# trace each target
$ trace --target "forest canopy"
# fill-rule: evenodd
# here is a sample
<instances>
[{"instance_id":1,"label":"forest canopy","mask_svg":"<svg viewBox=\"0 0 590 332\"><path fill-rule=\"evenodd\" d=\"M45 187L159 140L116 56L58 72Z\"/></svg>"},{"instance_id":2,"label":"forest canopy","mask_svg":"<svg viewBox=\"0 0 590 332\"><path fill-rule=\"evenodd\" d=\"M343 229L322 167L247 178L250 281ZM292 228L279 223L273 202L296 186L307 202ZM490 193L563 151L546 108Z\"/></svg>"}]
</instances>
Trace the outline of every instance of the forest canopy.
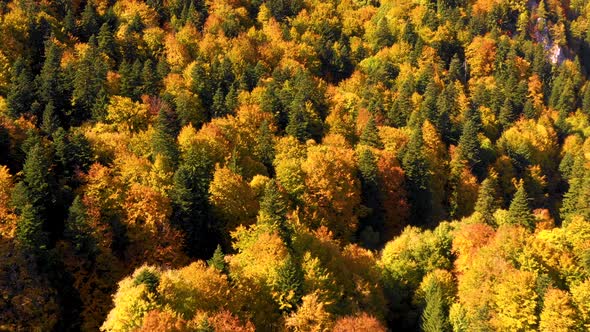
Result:
<instances>
[{"instance_id":1,"label":"forest canopy","mask_svg":"<svg viewBox=\"0 0 590 332\"><path fill-rule=\"evenodd\" d=\"M590 325L590 10L585 0L0 0L0 331L316 331L587 331Z\"/></svg>"}]
</instances>

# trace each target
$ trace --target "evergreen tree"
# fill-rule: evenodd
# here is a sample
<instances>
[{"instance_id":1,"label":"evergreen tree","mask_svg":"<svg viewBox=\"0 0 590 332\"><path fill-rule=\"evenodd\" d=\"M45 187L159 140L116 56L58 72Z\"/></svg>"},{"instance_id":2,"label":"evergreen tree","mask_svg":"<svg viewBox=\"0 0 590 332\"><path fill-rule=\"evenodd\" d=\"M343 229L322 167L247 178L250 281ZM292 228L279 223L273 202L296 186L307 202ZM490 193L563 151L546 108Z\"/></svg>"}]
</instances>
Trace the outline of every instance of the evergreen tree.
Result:
<instances>
[{"instance_id":1,"label":"evergreen tree","mask_svg":"<svg viewBox=\"0 0 590 332\"><path fill-rule=\"evenodd\" d=\"M287 134L296 138L301 142L304 142L311 137L308 131L308 120L302 105L301 107L296 107L289 112L288 123L285 129L285 131Z\"/></svg>"},{"instance_id":2,"label":"evergreen tree","mask_svg":"<svg viewBox=\"0 0 590 332\"><path fill-rule=\"evenodd\" d=\"M60 66L61 60L61 53L58 47L55 43L49 41L46 43L45 54L45 60L40 74L37 79L38 81L38 92L39 101L44 104L52 103L54 107L60 110L66 106L64 103L65 96L64 95L64 90L61 83L61 70Z\"/></svg>"},{"instance_id":3,"label":"evergreen tree","mask_svg":"<svg viewBox=\"0 0 590 332\"><path fill-rule=\"evenodd\" d=\"M414 83L413 76L411 76L403 82L397 97L394 101L390 110L388 114L389 121L393 124L394 127L400 128L406 126L412 112L413 106L411 100L412 95L414 91Z\"/></svg>"},{"instance_id":4,"label":"evergreen tree","mask_svg":"<svg viewBox=\"0 0 590 332\"><path fill-rule=\"evenodd\" d=\"M423 142L421 128L414 129L402 158L402 163L406 178L406 185L408 192L408 198L411 205L411 220L414 225L426 225L431 222L432 198L432 194L430 190L430 176L428 163L423 151Z\"/></svg>"},{"instance_id":5,"label":"evergreen tree","mask_svg":"<svg viewBox=\"0 0 590 332\"><path fill-rule=\"evenodd\" d=\"M31 106L34 100L34 88L32 82L31 74L27 66L22 58L18 58L15 62L12 69L11 78L11 83L9 87L7 97L6 99L8 107L8 114L15 119L27 113L31 110Z\"/></svg>"},{"instance_id":6,"label":"evergreen tree","mask_svg":"<svg viewBox=\"0 0 590 332\"><path fill-rule=\"evenodd\" d=\"M564 195L562 206L560 212L560 216L563 222L569 222L573 216L579 215L590 221L590 173L585 166L586 159L582 154L575 157L568 181L569 183L569 189Z\"/></svg>"},{"instance_id":7,"label":"evergreen tree","mask_svg":"<svg viewBox=\"0 0 590 332\"><path fill-rule=\"evenodd\" d=\"M369 146L376 148L381 149L383 148L383 144L378 134L378 129L376 125L373 117L371 117L365 126L362 133L360 137L360 143Z\"/></svg>"},{"instance_id":8,"label":"evergreen tree","mask_svg":"<svg viewBox=\"0 0 590 332\"><path fill-rule=\"evenodd\" d=\"M43 112L41 128L47 135L51 135L60 125L60 121L58 117L55 113L55 109L52 102L49 102L46 106L44 112Z\"/></svg>"},{"instance_id":9,"label":"evergreen tree","mask_svg":"<svg viewBox=\"0 0 590 332\"><path fill-rule=\"evenodd\" d=\"M97 252L96 242L92 235L92 230L88 222L88 217L85 205L84 205L80 196L76 196L72 204L69 209L68 219L67 220L64 231L64 237L70 240L78 254L84 254L93 257Z\"/></svg>"},{"instance_id":10,"label":"evergreen tree","mask_svg":"<svg viewBox=\"0 0 590 332\"><path fill-rule=\"evenodd\" d=\"M27 204L21 208L21 213L19 222L17 224L16 237L21 245L25 248L37 252L48 249L49 240L47 234L44 230L44 223L42 218L34 206L30 204Z\"/></svg>"},{"instance_id":11,"label":"evergreen tree","mask_svg":"<svg viewBox=\"0 0 590 332\"><path fill-rule=\"evenodd\" d=\"M154 129L154 135L152 139L152 147L154 156L158 155L162 157L168 170L173 170L177 167L179 153L176 141L176 137L178 133L178 125L175 116L172 111L168 110L165 108L160 108Z\"/></svg>"},{"instance_id":12,"label":"evergreen tree","mask_svg":"<svg viewBox=\"0 0 590 332\"><path fill-rule=\"evenodd\" d=\"M108 23L104 23L100 28L97 36L98 46L99 51L105 54L110 58L114 60L118 59L117 58L116 53L116 46L114 38L109 26Z\"/></svg>"},{"instance_id":13,"label":"evergreen tree","mask_svg":"<svg viewBox=\"0 0 590 332\"><path fill-rule=\"evenodd\" d=\"M585 89L584 91L582 103L582 110L585 114L590 115L590 84L587 84Z\"/></svg>"},{"instance_id":14,"label":"evergreen tree","mask_svg":"<svg viewBox=\"0 0 590 332\"><path fill-rule=\"evenodd\" d=\"M80 33L83 38L87 40L97 32L100 26L100 22L99 24L100 19L91 1L87 1L86 5L82 13L80 24Z\"/></svg>"},{"instance_id":15,"label":"evergreen tree","mask_svg":"<svg viewBox=\"0 0 590 332\"><path fill-rule=\"evenodd\" d=\"M360 233L361 239L367 247L374 248L379 244L373 241L378 240L369 235L375 232L380 233L383 229L383 217L381 192L379 188L378 169L375 157L369 148L364 148L359 157L359 168L361 181L362 197L362 204L369 209L368 215L361 219Z\"/></svg>"},{"instance_id":16,"label":"evergreen tree","mask_svg":"<svg viewBox=\"0 0 590 332\"><path fill-rule=\"evenodd\" d=\"M183 231L185 235L187 250L190 255L201 257L204 255L209 255L208 251L213 249L213 242L215 239L212 233L212 227L210 224L210 209L208 197L209 185L212 179L212 174L213 166L207 155L204 151L190 151L178 168L173 178L173 187L171 191L171 197L173 208L173 213L171 221L173 225Z\"/></svg>"},{"instance_id":17,"label":"evergreen tree","mask_svg":"<svg viewBox=\"0 0 590 332\"><path fill-rule=\"evenodd\" d=\"M535 218L530 209L530 206L528 200L528 196L522 181L521 181L512 201L510 205L507 217L507 223L514 225L521 225L530 230L534 230L535 226Z\"/></svg>"},{"instance_id":18,"label":"evergreen tree","mask_svg":"<svg viewBox=\"0 0 590 332\"><path fill-rule=\"evenodd\" d=\"M501 207L497 195L498 186L497 177L495 174L491 174L490 176L483 181L479 189L478 196L475 207L475 211L480 213L487 224L491 225L495 225L495 220L493 215L495 211Z\"/></svg>"},{"instance_id":19,"label":"evergreen tree","mask_svg":"<svg viewBox=\"0 0 590 332\"><path fill-rule=\"evenodd\" d=\"M421 321L422 321L421 327L423 332L443 332L451 330L448 322L447 315L445 312L445 305L441 288L435 284L428 288L425 295L426 305L422 313Z\"/></svg>"},{"instance_id":20,"label":"evergreen tree","mask_svg":"<svg viewBox=\"0 0 590 332\"><path fill-rule=\"evenodd\" d=\"M291 249L291 245L293 232L287 220L287 203L282 196L274 179L272 179L265 185L264 194L260 203L260 208L258 216L258 223L270 225L270 226L278 231L280 236L289 249Z\"/></svg>"},{"instance_id":21,"label":"evergreen tree","mask_svg":"<svg viewBox=\"0 0 590 332\"><path fill-rule=\"evenodd\" d=\"M149 59L144 62L141 76L141 80L143 84L142 94L145 94L151 96L158 96L161 86L160 77L158 77L157 72L155 67L150 59Z\"/></svg>"},{"instance_id":22,"label":"evergreen tree","mask_svg":"<svg viewBox=\"0 0 590 332\"><path fill-rule=\"evenodd\" d=\"M77 28L73 11L69 8L68 9L66 15L64 18L63 25L65 32L73 36L77 35Z\"/></svg>"},{"instance_id":23,"label":"evergreen tree","mask_svg":"<svg viewBox=\"0 0 590 332\"><path fill-rule=\"evenodd\" d=\"M295 311L303 296L303 282L304 276L300 266L290 255L277 272L277 281L274 287L277 294L276 299L278 305L281 311L285 313L289 313Z\"/></svg>"},{"instance_id":24,"label":"evergreen tree","mask_svg":"<svg viewBox=\"0 0 590 332\"><path fill-rule=\"evenodd\" d=\"M104 94L104 86L106 82L107 67L97 49L95 37L90 37L89 46L80 62L79 62L74 75L73 86L72 104L75 108L75 112L72 116L72 122L76 123L90 118L93 114L93 110L100 108L105 101L100 99Z\"/></svg>"},{"instance_id":25,"label":"evergreen tree","mask_svg":"<svg viewBox=\"0 0 590 332\"><path fill-rule=\"evenodd\" d=\"M268 120L264 120L261 125L258 132L258 143L255 148L255 155L269 170L273 170L272 164L275 158L274 142L272 133L270 129Z\"/></svg>"},{"instance_id":26,"label":"evergreen tree","mask_svg":"<svg viewBox=\"0 0 590 332\"><path fill-rule=\"evenodd\" d=\"M216 118L218 117L222 117L228 114L225 104L225 96L221 88L218 88L213 96L211 108L212 108L212 117Z\"/></svg>"},{"instance_id":27,"label":"evergreen tree","mask_svg":"<svg viewBox=\"0 0 590 332\"><path fill-rule=\"evenodd\" d=\"M481 176L485 169L482 167L481 152L480 141L479 143L478 134L479 126L476 119L472 116L468 116L463 125L463 130L459 140L460 159L467 161L469 167L473 170L476 175ZM471 113L477 113L472 111Z\"/></svg>"},{"instance_id":28,"label":"evergreen tree","mask_svg":"<svg viewBox=\"0 0 590 332\"><path fill-rule=\"evenodd\" d=\"M218 245L215 250L212 257L207 262L209 266L214 268L223 273L227 273L227 263L226 263L224 258L225 256L222 250L220 245Z\"/></svg>"},{"instance_id":29,"label":"evergreen tree","mask_svg":"<svg viewBox=\"0 0 590 332\"><path fill-rule=\"evenodd\" d=\"M447 77L447 81L449 85L455 81L464 81L464 76L463 65L460 59L456 53L451 60L449 67Z\"/></svg>"},{"instance_id":30,"label":"evergreen tree","mask_svg":"<svg viewBox=\"0 0 590 332\"><path fill-rule=\"evenodd\" d=\"M391 46L394 42L394 39L390 29L388 21L386 17L382 17L379 21L376 28L375 35L375 50L379 50L383 48Z\"/></svg>"}]
</instances>

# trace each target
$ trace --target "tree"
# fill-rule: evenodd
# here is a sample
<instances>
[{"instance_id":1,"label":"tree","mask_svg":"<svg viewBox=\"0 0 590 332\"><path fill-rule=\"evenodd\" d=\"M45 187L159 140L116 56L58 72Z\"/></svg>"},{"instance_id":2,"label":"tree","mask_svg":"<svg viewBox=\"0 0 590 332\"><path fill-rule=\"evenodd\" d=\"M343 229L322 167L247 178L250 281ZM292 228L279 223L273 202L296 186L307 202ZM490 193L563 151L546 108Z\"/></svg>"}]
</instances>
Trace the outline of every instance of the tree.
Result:
<instances>
[{"instance_id":1,"label":"tree","mask_svg":"<svg viewBox=\"0 0 590 332\"><path fill-rule=\"evenodd\" d=\"M369 209L366 216L360 220L360 229L361 240L367 247L375 247L379 244L379 239L371 239L371 235L376 232L377 236L383 232L383 208L382 203L383 199L380 187L377 161L370 149L364 148L361 153L359 159L359 166L361 185L361 201L364 206Z\"/></svg>"},{"instance_id":2,"label":"tree","mask_svg":"<svg viewBox=\"0 0 590 332\"><path fill-rule=\"evenodd\" d=\"M88 43L88 48L78 63L74 75L73 84L72 105L75 109L72 119L72 123L78 123L87 119L93 116L97 117L106 105L102 103L101 99L104 95L107 72L107 66L98 51L95 38L91 37Z\"/></svg>"},{"instance_id":3,"label":"tree","mask_svg":"<svg viewBox=\"0 0 590 332\"><path fill-rule=\"evenodd\" d=\"M573 305L571 296L568 292L552 288L546 291L543 303L543 309L540 315L539 331L546 332L552 331L559 332L574 331L580 329L580 318L575 307Z\"/></svg>"},{"instance_id":4,"label":"tree","mask_svg":"<svg viewBox=\"0 0 590 332\"><path fill-rule=\"evenodd\" d=\"M374 49L379 50L383 48L388 47L392 45L394 41L394 39L389 27L389 23L387 18L383 16L378 22L376 27L375 36L375 40Z\"/></svg>"},{"instance_id":5,"label":"tree","mask_svg":"<svg viewBox=\"0 0 590 332\"><path fill-rule=\"evenodd\" d=\"M482 183L479 190L478 195L477 201L475 207L475 211L481 214L483 218L488 225L495 225L495 219L493 215L501 206L499 201L497 197L498 189L498 185L497 178L496 174L490 174Z\"/></svg>"},{"instance_id":6,"label":"tree","mask_svg":"<svg viewBox=\"0 0 590 332\"><path fill-rule=\"evenodd\" d=\"M40 74L37 79L39 87L37 93L39 97L39 101L44 104L52 103L58 110L62 110L66 105L64 104L65 96L62 84L61 71L60 65L61 59L61 53L57 45L51 41L47 41L45 49L45 60Z\"/></svg>"},{"instance_id":7,"label":"tree","mask_svg":"<svg viewBox=\"0 0 590 332\"><path fill-rule=\"evenodd\" d=\"M360 143L368 146L376 148L381 149L383 148L383 144L378 134L378 130L373 117L371 117L365 126L362 133L360 137Z\"/></svg>"},{"instance_id":8,"label":"tree","mask_svg":"<svg viewBox=\"0 0 590 332\"><path fill-rule=\"evenodd\" d=\"M19 58L13 65L11 76L11 83L8 90L7 99L6 97L9 115L15 118L19 117L30 112L32 104L34 100L34 91L31 74L29 70L29 66L25 64L23 59Z\"/></svg>"},{"instance_id":9,"label":"tree","mask_svg":"<svg viewBox=\"0 0 590 332\"><path fill-rule=\"evenodd\" d=\"M87 255L92 258L97 254L97 248L95 239L92 236L92 230L89 224L89 220L86 207L82 201L81 196L76 196L69 210L69 213L64 232L64 237L71 241L77 253Z\"/></svg>"},{"instance_id":10,"label":"tree","mask_svg":"<svg viewBox=\"0 0 590 332\"><path fill-rule=\"evenodd\" d=\"M277 272L277 281L273 288L275 289L275 300L279 306L280 310L285 313L289 313L295 311L297 307L300 303L303 295L303 273L300 266L290 255L286 260L279 268Z\"/></svg>"},{"instance_id":11,"label":"tree","mask_svg":"<svg viewBox=\"0 0 590 332\"><path fill-rule=\"evenodd\" d=\"M406 178L408 197L409 202L411 206L411 210L410 217L414 225L425 225L430 222L432 203L432 194L429 188L430 179L427 161L423 151L423 144L422 133L420 129L414 129L409 141L402 159L402 163Z\"/></svg>"},{"instance_id":12,"label":"tree","mask_svg":"<svg viewBox=\"0 0 590 332\"><path fill-rule=\"evenodd\" d=\"M346 316L338 319L335 323L334 327L332 331L335 332L364 331L385 332L386 328L375 317L363 312L354 316Z\"/></svg>"},{"instance_id":13,"label":"tree","mask_svg":"<svg viewBox=\"0 0 590 332\"><path fill-rule=\"evenodd\" d=\"M218 245L215 250L211 259L207 261L208 265L214 268L223 273L227 273L227 264L225 261L224 255L220 245Z\"/></svg>"},{"instance_id":14,"label":"tree","mask_svg":"<svg viewBox=\"0 0 590 332\"><path fill-rule=\"evenodd\" d=\"M28 204L21 208L20 219L18 222L16 232L16 237L21 245L26 249L30 250L35 253L47 250L48 249L49 241L48 235L45 231L44 221L35 207L30 204Z\"/></svg>"},{"instance_id":15,"label":"tree","mask_svg":"<svg viewBox=\"0 0 590 332\"><path fill-rule=\"evenodd\" d=\"M97 38L98 46L98 50L106 55L113 60L117 60L116 46L111 29L108 23L103 23L98 33Z\"/></svg>"},{"instance_id":16,"label":"tree","mask_svg":"<svg viewBox=\"0 0 590 332\"><path fill-rule=\"evenodd\" d=\"M100 26L99 20L100 20L98 15L95 9L92 1L88 1L85 6L80 20L80 33L83 38L87 40L97 32Z\"/></svg>"},{"instance_id":17,"label":"tree","mask_svg":"<svg viewBox=\"0 0 590 332\"><path fill-rule=\"evenodd\" d=\"M473 116L469 116L463 124L463 130L459 140L460 159L465 160L470 168L474 170L477 175L481 175L484 170L482 166L480 141L479 143L478 134L479 126L473 118Z\"/></svg>"},{"instance_id":18,"label":"tree","mask_svg":"<svg viewBox=\"0 0 590 332\"><path fill-rule=\"evenodd\" d=\"M273 229L277 230L280 236L289 249L291 249L293 231L287 221L287 215L288 209L287 202L281 194L275 180L271 179L266 183L261 201L257 219L257 224L267 224Z\"/></svg>"},{"instance_id":19,"label":"tree","mask_svg":"<svg viewBox=\"0 0 590 332\"><path fill-rule=\"evenodd\" d=\"M152 148L154 159L158 156L164 159L164 167L168 170L174 170L178 164L179 153L176 138L178 134L178 125L174 113L166 107L160 107L154 128L154 133L152 139Z\"/></svg>"},{"instance_id":20,"label":"tree","mask_svg":"<svg viewBox=\"0 0 590 332\"><path fill-rule=\"evenodd\" d=\"M511 203L508 211L507 220L508 223L514 225L520 225L532 231L535 227L535 218L530 209L528 200L528 196L523 184L521 181Z\"/></svg>"},{"instance_id":21,"label":"tree","mask_svg":"<svg viewBox=\"0 0 590 332\"><path fill-rule=\"evenodd\" d=\"M450 331L450 328L444 308L445 304L443 300L443 292L437 284L434 284L426 290L425 300L426 304L421 317L422 324L421 326L423 331L428 332Z\"/></svg>"}]
</instances>

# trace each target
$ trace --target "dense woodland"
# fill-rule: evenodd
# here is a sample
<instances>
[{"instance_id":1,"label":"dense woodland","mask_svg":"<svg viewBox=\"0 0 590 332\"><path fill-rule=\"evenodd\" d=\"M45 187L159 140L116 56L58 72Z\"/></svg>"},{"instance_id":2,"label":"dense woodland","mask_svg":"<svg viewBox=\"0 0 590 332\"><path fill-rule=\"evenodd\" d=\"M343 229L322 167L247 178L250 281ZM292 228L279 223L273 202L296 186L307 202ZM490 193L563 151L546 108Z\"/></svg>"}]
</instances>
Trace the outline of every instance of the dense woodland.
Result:
<instances>
[{"instance_id":1,"label":"dense woodland","mask_svg":"<svg viewBox=\"0 0 590 332\"><path fill-rule=\"evenodd\" d=\"M15 331L499 331L590 331L590 80L590 2L582 0L0 0L0 330Z\"/></svg>"}]
</instances>

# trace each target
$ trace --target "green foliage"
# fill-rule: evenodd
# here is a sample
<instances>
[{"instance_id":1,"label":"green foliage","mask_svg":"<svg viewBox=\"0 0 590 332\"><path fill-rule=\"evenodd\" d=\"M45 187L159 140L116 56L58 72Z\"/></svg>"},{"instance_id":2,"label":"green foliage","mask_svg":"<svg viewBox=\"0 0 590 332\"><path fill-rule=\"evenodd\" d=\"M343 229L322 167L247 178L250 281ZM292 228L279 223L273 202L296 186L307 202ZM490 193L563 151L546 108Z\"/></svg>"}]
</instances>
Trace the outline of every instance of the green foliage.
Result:
<instances>
[{"instance_id":1,"label":"green foliage","mask_svg":"<svg viewBox=\"0 0 590 332\"><path fill-rule=\"evenodd\" d=\"M514 225L520 225L532 231L535 227L535 218L532 213L529 206L529 199L527 193L523 184L521 183L518 188L514 196L509 208L507 218L507 223Z\"/></svg>"}]
</instances>

